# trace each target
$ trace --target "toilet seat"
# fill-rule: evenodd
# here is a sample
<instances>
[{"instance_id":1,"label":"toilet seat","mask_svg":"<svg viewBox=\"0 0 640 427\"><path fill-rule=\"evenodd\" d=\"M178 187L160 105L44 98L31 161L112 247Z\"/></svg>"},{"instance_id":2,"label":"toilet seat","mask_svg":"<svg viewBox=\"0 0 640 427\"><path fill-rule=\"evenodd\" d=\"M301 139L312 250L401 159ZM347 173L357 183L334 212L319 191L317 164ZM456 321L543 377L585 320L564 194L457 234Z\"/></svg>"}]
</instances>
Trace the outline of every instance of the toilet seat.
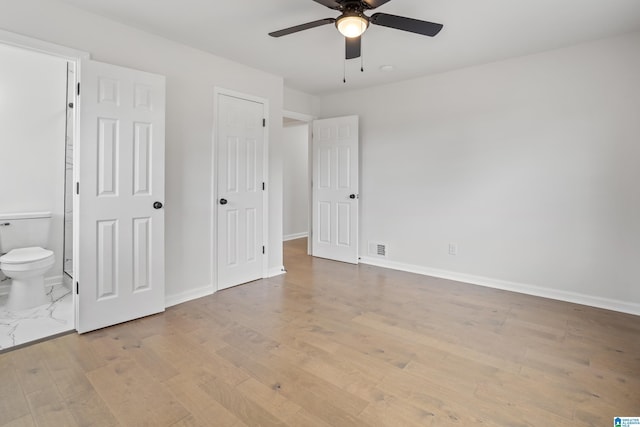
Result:
<instances>
[{"instance_id":1,"label":"toilet seat","mask_svg":"<svg viewBox=\"0 0 640 427\"><path fill-rule=\"evenodd\" d=\"M6 254L0 257L0 264L3 270L20 271L35 269L48 266L55 263L54 256L54 252L40 247L29 247L25 248L19 248L11 250Z\"/></svg>"}]
</instances>

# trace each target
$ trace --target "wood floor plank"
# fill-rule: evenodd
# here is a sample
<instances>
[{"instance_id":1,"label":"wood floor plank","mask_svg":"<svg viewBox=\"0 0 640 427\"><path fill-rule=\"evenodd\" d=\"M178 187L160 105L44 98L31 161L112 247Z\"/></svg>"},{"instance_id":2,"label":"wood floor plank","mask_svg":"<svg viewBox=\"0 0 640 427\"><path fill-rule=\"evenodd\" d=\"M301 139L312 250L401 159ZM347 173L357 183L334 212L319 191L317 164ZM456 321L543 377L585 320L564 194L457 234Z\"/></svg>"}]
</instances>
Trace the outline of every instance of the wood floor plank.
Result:
<instances>
[{"instance_id":1,"label":"wood floor plank","mask_svg":"<svg viewBox=\"0 0 640 427\"><path fill-rule=\"evenodd\" d=\"M83 391L73 396L68 397L65 401L67 408L79 426L88 427L113 427L121 425L107 406L104 400L92 389Z\"/></svg>"},{"instance_id":2,"label":"wood floor plank","mask_svg":"<svg viewBox=\"0 0 640 427\"><path fill-rule=\"evenodd\" d=\"M212 375L207 373L203 375L194 376L191 374L180 374L179 376L173 377L166 383L172 393L184 408L188 410L191 416L179 421L179 422L206 426L215 425L221 427L234 427L240 425L244 425L241 420L209 395L200 385L209 378L216 378Z\"/></svg>"},{"instance_id":3,"label":"wood floor plank","mask_svg":"<svg viewBox=\"0 0 640 427\"><path fill-rule=\"evenodd\" d=\"M107 363L104 357L99 353L95 353L91 343L92 334L86 334L81 336L76 334L69 334L55 340L56 344L59 348L59 351L64 352L67 356L71 358L86 372L102 367Z\"/></svg>"},{"instance_id":4,"label":"wood floor plank","mask_svg":"<svg viewBox=\"0 0 640 427\"><path fill-rule=\"evenodd\" d=\"M35 427L36 425L31 414L29 414L14 420L10 421L7 423L0 424L4 427Z\"/></svg>"},{"instance_id":5,"label":"wood floor plank","mask_svg":"<svg viewBox=\"0 0 640 427\"><path fill-rule=\"evenodd\" d=\"M376 389L371 391L371 402L358 417L369 425L375 427L383 427L395 425L400 425L408 427L433 426L437 426L442 425L441 420L436 420L436 414L428 410L415 406L407 400L383 391Z\"/></svg>"},{"instance_id":6,"label":"wood floor plank","mask_svg":"<svg viewBox=\"0 0 640 427\"><path fill-rule=\"evenodd\" d=\"M270 352L285 361L299 367L303 370L332 384L353 395L361 398L369 393L383 377L386 373L362 369L357 365L334 355L316 349L303 342L293 341L290 346L282 345Z\"/></svg>"},{"instance_id":7,"label":"wood floor plank","mask_svg":"<svg viewBox=\"0 0 640 427\"><path fill-rule=\"evenodd\" d=\"M303 409L288 418L287 423L290 427L297 427L301 426L310 427L333 427L332 425L327 423L320 419L310 414Z\"/></svg>"},{"instance_id":8,"label":"wood floor plank","mask_svg":"<svg viewBox=\"0 0 640 427\"><path fill-rule=\"evenodd\" d=\"M20 419L31 418L28 402L21 386L18 380L13 362L13 356L17 354L13 352L0 355L0 425L7 425L12 422L18 423Z\"/></svg>"},{"instance_id":9,"label":"wood floor plank","mask_svg":"<svg viewBox=\"0 0 640 427\"><path fill-rule=\"evenodd\" d=\"M60 341L53 340L42 343L41 348L44 354L46 367L62 398L65 399L71 396L81 394L93 392L93 388L86 377L84 369L81 366L71 355L63 350Z\"/></svg>"},{"instance_id":10,"label":"wood floor plank","mask_svg":"<svg viewBox=\"0 0 640 427\"><path fill-rule=\"evenodd\" d=\"M61 427L59 426L72 427L79 426L65 404L58 391L53 385L49 387L40 389L27 394L27 398L34 420L39 427Z\"/></svg>"},{"instance_id":11,"label":"wood floor plank","mask_svg":"<svg viewBox=\"0 0 640 427\"><path fill-rule=\"evenodd\" d=\"M13 366L18 380L25 395L39 390L51 388L53 382L46 365L46 358L41 346L31 346L23 349L18 353L12 353L13 359Z\"/></svg>"},{"instance_id":12,"label":"wood floor plank","mask_svg":"<svg viewBox=\"0 0 640 427\"><path fill-rule=\"evenodd\" d=\"M278 419L288 423L298 415L303 409L297 404L291 400L284 397L276 387L269 387L253 378L249 378L237 386L237 389L246 396L248 396L265 410Z\"/></svg>"},{"instance_id":13,"label":"wood floor plank","mask_svg":"<svg viewBox=\"0 0 640 427\"><path fill-rule=\"evenodd\" d=\"M187 416L188 412L174 397L168 389L150 375L134 361L127 359L121 359L88 373L88 377L94 388L105 402L118 421L125 425L138 426L169 426Z\"/></svg>"},{"instance_id":14,"label":"wood floor plank","mask_svg":"<svg viewBox=\"0 0 640 427\"><path fill-rule=\"evenodd\" d=\"M163 336L159 335L151 337L144 340L144 345L156 353L158 357L170 364L173 368L178 370L182 374L189 374L194 377L208 373L214 373L230 384L238 384L247 379L248 375L241 370L235 369L231 363L205 347L200 347L187 335L179 335L172 334Z\"/></svg>"},{"instance_id":15,"label":"wood floor plank","mask_svg":"<svg viewBox=\"0 0 640 427\"><path fill-rule=\"evenodd\" d=\"M199 385L212 399L218 402L243 422L249 426L274 427L281 427L285 426L284 422L276 417L259 405L237 388L215 378L213 378Z\"/></svg>"},{"instance_id":16,"label":"wood floor plank","mask_svg":"<svg viewBox=\"0 0 640 427\"><path fill-rule=\"evenodd\" d=\"M279 364L275 361L271 364L263 359L263 363L256 361L242 352L232 347L228 347L218 352L223 356L264 384L272 388L302 407L311 414L332 425L362 425L352 413L358 413L367 405L355 396L350 396L336 387L331 386L321 379L310 375L306 375L298 368L285 363Z\"/></svg>"}]
</instances>

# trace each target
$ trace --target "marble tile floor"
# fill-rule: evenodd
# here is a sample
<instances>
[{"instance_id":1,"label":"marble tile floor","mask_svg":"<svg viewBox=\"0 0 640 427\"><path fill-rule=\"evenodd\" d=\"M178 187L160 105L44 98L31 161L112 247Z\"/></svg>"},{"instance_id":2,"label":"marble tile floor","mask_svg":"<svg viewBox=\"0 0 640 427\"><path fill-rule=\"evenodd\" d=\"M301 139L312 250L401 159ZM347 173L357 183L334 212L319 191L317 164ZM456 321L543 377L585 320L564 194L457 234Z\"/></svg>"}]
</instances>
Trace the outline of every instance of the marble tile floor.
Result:
<instances>
[{"instance_id":1,"label":"marble tile floor","mask_svg":"<svg viewBox=\"0 0 640 427\"><path fill-rule=\"evenodd\" d=\"M50 287L47 292L51 302L42 306L20 311L10 311L5 308L8 295L0 295L0 351L19 345L42 339L50 336L69 331L74 329L74 319L73 300L71 292L68 288L61 284Z\"/></svg>"}]
</instances>

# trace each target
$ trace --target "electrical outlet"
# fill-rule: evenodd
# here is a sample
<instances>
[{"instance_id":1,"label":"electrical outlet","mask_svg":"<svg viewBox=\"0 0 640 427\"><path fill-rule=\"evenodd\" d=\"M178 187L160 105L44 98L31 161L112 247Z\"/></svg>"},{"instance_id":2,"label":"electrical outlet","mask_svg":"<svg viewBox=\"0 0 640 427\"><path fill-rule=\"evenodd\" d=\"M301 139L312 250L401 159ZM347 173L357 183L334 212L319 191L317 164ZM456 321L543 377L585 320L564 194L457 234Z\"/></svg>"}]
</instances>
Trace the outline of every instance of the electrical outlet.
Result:
<instances>
[{"instance_id":1,"label":"electrical outlet","mask_svg":"<svg viewBox=\"0 0 640 427\"><path fill-rule=\"evenodd\" d=\"M453 243L449 243L448 248L448 254L453 256L457 255L458 249L458 248L457 244Z\"/></svg>"}]
</instances>

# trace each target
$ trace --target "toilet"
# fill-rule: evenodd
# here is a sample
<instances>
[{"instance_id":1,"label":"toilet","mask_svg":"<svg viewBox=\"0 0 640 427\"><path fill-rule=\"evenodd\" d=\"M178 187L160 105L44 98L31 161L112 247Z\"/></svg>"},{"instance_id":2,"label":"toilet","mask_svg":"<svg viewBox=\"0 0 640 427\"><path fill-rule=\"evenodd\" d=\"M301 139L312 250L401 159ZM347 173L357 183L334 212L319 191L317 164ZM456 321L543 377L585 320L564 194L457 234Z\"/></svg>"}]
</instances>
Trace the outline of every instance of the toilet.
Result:
<instances>
[{"instance_id":1,"label":"toilet","mask_svg":"<svg viewBox=\"0 0 640 427\"><path fill-rule=\"evenodd\" d=\"M0 214L0 265L0 269L11 281L9 295L5 309L12 311L18 311L40 306L49 302L45 291L44 280L45 275L55 264L54 252L43 248L48 242L51 213L47 212Z\"/></svg>"}]
</instances>

